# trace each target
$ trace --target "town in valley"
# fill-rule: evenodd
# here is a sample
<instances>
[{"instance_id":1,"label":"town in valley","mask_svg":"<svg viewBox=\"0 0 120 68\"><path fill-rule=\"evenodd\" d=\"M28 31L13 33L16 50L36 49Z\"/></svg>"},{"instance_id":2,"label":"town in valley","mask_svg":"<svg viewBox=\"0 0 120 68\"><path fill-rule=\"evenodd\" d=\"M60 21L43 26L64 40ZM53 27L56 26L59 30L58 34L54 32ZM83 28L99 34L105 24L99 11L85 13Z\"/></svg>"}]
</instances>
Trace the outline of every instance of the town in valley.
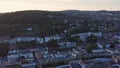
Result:
<instances>
[{"instance_id":1,"label":"town in valley","mask_svg":"<svg viewBox=\"0 0 120 68\"><path fill-rule=\"evenodd\" d=\"M0 16L0 68L120 68L120 12L118 11L107 11L103 10L99 11L81 11L75 10L55 11L54 12L48 11L34 10L28 11L30 10L26 11L20 11L8 13L1 13Z\"/></svg>"}]
</instances>

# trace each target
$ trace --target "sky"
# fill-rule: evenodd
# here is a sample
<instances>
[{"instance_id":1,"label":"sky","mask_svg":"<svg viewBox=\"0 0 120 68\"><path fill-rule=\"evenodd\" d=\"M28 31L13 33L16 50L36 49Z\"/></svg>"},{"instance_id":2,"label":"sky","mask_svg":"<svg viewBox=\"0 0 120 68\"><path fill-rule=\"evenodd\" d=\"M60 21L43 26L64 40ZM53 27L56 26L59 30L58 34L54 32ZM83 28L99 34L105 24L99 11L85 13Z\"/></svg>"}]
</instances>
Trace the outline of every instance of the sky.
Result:
<instances>
[{"instance_id":1,"label":"sky","mask_svg":"<svg viewBox=\"0 0 120 68\"><path fill-rule=\"evenodd\" d=\"M0 12L12 12L16 11L29 10L43 10L54 11L69 10L120 10L120 0L0 0Z\"/></svg>"}]
</instances>

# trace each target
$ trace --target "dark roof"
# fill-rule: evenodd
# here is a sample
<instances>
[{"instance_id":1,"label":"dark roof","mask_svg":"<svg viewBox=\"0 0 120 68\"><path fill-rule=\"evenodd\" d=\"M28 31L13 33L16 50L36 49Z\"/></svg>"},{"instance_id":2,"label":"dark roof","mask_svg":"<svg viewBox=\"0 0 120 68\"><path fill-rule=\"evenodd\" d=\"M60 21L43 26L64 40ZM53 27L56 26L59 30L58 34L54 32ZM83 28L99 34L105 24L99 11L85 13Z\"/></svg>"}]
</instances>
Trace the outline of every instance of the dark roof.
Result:
<instances>
[{"instance_id":1,"label":"dark roof","mask_svg":"<svg viewBox=\"0 0 120 68\"><path fill-rule=\"evenodd\" d=\"M112 66L112 68L119 68L119 66Z\"/></svg>"},{"instance_id":2,"label":"dark roof","mask_svg":"<svg viewBox=\"0 0 120 68\"><path fill-rule=\"evenodd\" d=\"M10 35L0 35L0 40L9 40L10 39Z\"/></svg>"},{"instance_id":3,"label":"dark roof","mask_svg":"<svg viewBox=\"0 0 120 68\"><path fill-rule=\"evenodd\" d=\"M71 62L70 64L71 68L81 68L81 65L77 62Z\"/></svg>"},{"instance_id":4,"label":"dark roof","mask_svg":"<svg viewBox=\"0 0 120 68\"><path fill-rule=\"evenodd\" d=\"M111 65L116 64L114 61L109 61L110 66Z\"/></svg>"},{"instance_id":5,"label":"dark roof","mask_svg":"<svg viewBox=\"0 0 120 68\"><path fill-rule=\"evenodd\" d=\"M96 62L98 63L94 63L90 68L109 68L109 65L105 62Z\"/></svg>"},{"instance_id":6,"label":"dark roof","mask_svg":"<svg viewBox=\"0 0 120 68\"><path fill-rule=\"evenodd\" d=\"M118 64L120 64L120 59L118 59Z\"/></svg>"}]
</instances>

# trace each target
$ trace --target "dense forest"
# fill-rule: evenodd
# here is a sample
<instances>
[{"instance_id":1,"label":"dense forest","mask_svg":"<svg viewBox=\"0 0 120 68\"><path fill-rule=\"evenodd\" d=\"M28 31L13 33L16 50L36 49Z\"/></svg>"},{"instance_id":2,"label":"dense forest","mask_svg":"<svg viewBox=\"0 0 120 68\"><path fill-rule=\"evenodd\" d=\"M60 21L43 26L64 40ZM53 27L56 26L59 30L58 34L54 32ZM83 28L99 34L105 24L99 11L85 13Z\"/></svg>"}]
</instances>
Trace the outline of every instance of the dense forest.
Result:
<instances>
[{"instance_id":1,"label":"dense forest","mask_svg":"<svg viewBox=\"0 0 120 68\"><path fill-rule=\"evenodd\" d=\"M23 35L32 36L30 35L34 36L49 35L55 34L59 34L63 32L67 27L67 26L64 22L64 21L66 18L66 16L57 12L40 11L39 11L20 11L16 12L1 14L0 17L0 31L3 31L1 32L0 33L1 34L9 34L13 36L22 36L20 35L25 36ZM30 28L31 28L31 30L26 30Z\"/></svg>"},{"instance_id":2,"label":"dense forest","mask_svg":"<svg viewBox=\"0 0 120 68\"><path fill-rule=\"evenodd\" d=\"M66 30L70 33L74 34L75 33L87 31L116 31L120 30L120 12L118 11L82 11L74 10L56 11L47 11L33 10L30 10L26 11L20 11L8 13L4 13L0 14L0 34L8 34L14 37L17 36L41 36L57 34L61 34Z\"/></svg>"}]
</instances>

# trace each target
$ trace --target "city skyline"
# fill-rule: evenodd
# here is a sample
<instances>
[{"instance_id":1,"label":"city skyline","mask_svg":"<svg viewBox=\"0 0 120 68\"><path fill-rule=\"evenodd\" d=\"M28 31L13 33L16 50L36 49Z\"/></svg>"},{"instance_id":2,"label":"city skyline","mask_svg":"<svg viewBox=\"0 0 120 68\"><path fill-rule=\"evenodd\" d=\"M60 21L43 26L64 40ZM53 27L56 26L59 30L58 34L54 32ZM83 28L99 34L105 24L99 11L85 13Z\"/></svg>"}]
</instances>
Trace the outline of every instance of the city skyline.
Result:
<instances>
[{"instance_id":1,"label":"city skyline","mask_svg":"<svg viewBox=\"0 0 120 68\"><path fill-rule=\"evenodd\" d=\"M16 0L0 0L0 12L11 12L15 11L28 10L45 10L54 11L69 10L115 10L119 11L120 9L120 3L119 5L120 1L118 0L18 0L20 1Z\"/></svg>"}]
</instances>

